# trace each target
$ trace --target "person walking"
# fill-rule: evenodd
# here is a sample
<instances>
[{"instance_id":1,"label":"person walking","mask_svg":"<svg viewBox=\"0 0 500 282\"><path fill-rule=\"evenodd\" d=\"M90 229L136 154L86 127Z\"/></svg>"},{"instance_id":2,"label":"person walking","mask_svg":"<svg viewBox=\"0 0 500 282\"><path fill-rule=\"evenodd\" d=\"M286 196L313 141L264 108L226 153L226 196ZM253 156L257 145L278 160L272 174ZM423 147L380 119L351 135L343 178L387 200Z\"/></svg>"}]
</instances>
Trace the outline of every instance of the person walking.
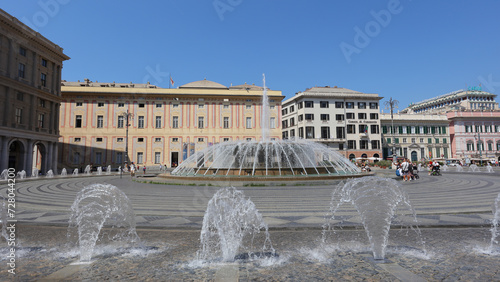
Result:
<instances>
[{"instance_id":1,"label":"person walking","mask_svg":"<svg viewBox=\"0 0 500 282\"><path fill-rule=\"evenodd\" d=\"M407 158L406 157L401 165L403 175L403 179L404 181L408 181L409 179L409 163Z\"/></svg>"},{"instance_id":2,"label":"person walking","mask_svg":"<svg viewBox=\"0 0 500 282\"><path fill-rule=\"evenodd\" d=\"M145 175L146 171L146 167L144 164L143 169L143 175Z\"/></svg>"},{"instance_id":3,"label":"person walking","mask_svg":"<svg viewBox=\"0 0 500 282\"><path fill-rule=\"evenodd\" d=\"M136 176L135 175L135 171L136 169L134 163L132 162L130 166L130 172L132 177Z\"/></svg>"}]
</instances>

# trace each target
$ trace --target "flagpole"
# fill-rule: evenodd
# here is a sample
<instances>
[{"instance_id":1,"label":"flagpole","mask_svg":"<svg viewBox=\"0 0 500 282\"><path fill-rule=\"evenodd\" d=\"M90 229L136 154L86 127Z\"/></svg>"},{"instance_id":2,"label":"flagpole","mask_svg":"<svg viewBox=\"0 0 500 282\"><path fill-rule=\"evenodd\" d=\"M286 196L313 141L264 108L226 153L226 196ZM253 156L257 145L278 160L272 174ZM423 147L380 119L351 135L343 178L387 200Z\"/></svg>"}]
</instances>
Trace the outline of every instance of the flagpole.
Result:
<instances>
[{"instance_id":1,"label":"flagpole","mask_svg":"<svg viewBox=\"0 0 500 282\"><path fill-rule=\"evenodd\" d=\"M169 72L169 89L171 88L171 84L172 78L171 80L171 75Z\"/></svg>"}]
</instances>

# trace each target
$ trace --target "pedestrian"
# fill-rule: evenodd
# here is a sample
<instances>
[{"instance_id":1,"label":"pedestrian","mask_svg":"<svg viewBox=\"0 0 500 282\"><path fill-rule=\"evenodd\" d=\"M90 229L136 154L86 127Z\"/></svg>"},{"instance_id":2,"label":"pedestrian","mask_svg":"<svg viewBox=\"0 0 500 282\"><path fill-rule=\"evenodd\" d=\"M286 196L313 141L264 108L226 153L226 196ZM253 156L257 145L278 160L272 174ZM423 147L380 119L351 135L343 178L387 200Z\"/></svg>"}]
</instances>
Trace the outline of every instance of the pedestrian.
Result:
<instances>
[{"instance_id":1,"label":"pedestrian","mask_svg":"<svg viewBox=\"0 0 500 282\"><path fill-rule=\"evenodd\" d=\"M144 164L143 169L143 173L145 176L146 171L146 167Z\"/></svg>"},{"instance_id":2,"label":"pedestrian","mask_svg":"<svg viewBox=\"0 0 500 282\"><path fill-rule=\"evenodd\" d=\"M404 158L404 160L402 164L401 163L401 167L403 175L403 180L406 181L410 180L409 175L409 163L407 158Z\"/></svg>"},{"instance_id":3,"label":"pedestrian","mask_svg":"<svg viewBox=\"0 0 500 282\"><path fill-rule=\"evenodd\" d=\"M136 176L135 175L135 166L133 162L132 162L130 166L130 172L132 177Z\"/></svg>"}]
</instances>

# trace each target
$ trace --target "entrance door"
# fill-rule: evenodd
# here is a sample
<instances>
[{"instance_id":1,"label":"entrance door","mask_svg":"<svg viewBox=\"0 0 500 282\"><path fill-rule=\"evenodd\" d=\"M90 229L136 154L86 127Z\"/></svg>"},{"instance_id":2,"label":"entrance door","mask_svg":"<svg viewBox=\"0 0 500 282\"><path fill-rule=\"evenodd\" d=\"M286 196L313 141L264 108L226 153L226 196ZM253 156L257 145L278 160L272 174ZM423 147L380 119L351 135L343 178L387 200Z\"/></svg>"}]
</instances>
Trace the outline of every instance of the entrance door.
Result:
<instances>
[{"instance_id":1,"label":"entrance door","mask_svg":"<svg viewBox=\"0 0 500 282\"><path fill-rule=\"evenodd\" d=\"M178 152L171 152L171 167L177 167L178 165Z\"/></svg>"},{"instance_id":2,"label":"entrance door","mask_svg":"<svg viewBox=\"0 0 500 282\"><path fill-rule=\"evenodd\" d=\"M411 161L414 162L418 161L417 153L416 151L412 151L411 154Z\"/></svg>"}]
</instances>

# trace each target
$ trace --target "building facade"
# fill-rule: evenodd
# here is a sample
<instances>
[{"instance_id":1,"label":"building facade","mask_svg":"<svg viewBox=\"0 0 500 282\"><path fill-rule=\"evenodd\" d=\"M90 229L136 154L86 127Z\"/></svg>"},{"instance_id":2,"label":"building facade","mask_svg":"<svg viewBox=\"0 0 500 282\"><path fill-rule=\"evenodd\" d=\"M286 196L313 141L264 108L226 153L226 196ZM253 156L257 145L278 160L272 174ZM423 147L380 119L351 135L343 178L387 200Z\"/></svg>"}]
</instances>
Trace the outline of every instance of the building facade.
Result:
<instances>
[{"instance_id":1,"label":"building facade","mask_svg":"<svg viewBox=\"0 0 500 282\"><path fill-rule=\"evenodd\" d=\"M282 107L282 138L304 138L323 143L330 148L339 152L347 158L352 159L381 158L381 140L379 111L379 101L383 98L376 94L368 94L344 88L332 87L314 87L301 92L283 102Z\"/></svg>"},{"instance_id":2,"label":"building facade","mask_svg":"<svg viewBox=\"0 0 500 282\"><path fill-rule=\"evenodd\" d=\"M261 120L263 88L246 84L228 87L212 81L204 80L192 82L174 89L161 88L148 84L98 83L87 79L82 82L62 82L62 91L63 97L60 120L61 136L61 161L67 168L82 168L87 165L102 166L110 165L114 168L121 166L128 160L137 164L149 166L163 164L174 168L193 153L218 143L236 140L261 140ZM268 90L270 113L270 138L281 138L281 102L283 98L281 91ZM127 128L127 111L130 119Z\"/></svg>"},{"instance_id":3,"label":"building facade","mask_svg":"<svg viewBox=\"0 0 500 282\"><path fill-rule=\"evenodd\" d=\"M445 115L415 114L394 114L392 119L391 114L383 113L380 117L382 132L383 158L392 160L394 154L398 157L404 157L414 161L420 161L438 158L452 158L452 153L450 143L450 135L448 127L448 120Z\"/></svg>"},{"instance_id":4,"label":"building facade","mask_svg":"<svg viewBox=\"0 0 500 282\"><path fill-rule=\"evenodd\" d=\"M0 152L0 171L13 167L17 171L25 170L27 175L31 175L33 167L45 174L49 170L57 171L57 144L59 136L59 109L62 98L60 88L62 63L70 58L63 53L63 49L47 39L4 11L0 9Z\"/></svg>"},{"instance_id":5,"label":"building facade","mask_svg":"<svg viewBox=\"0 0 500 282\"><path fill-rule=\"evenodd\" d=\"M500 111L481 111L470 110L466 111L454 111L446 113L450 126L451 147L454 157L464 160L469 159L478 160L500 161Z\"/></svg>"}]
</instances>

